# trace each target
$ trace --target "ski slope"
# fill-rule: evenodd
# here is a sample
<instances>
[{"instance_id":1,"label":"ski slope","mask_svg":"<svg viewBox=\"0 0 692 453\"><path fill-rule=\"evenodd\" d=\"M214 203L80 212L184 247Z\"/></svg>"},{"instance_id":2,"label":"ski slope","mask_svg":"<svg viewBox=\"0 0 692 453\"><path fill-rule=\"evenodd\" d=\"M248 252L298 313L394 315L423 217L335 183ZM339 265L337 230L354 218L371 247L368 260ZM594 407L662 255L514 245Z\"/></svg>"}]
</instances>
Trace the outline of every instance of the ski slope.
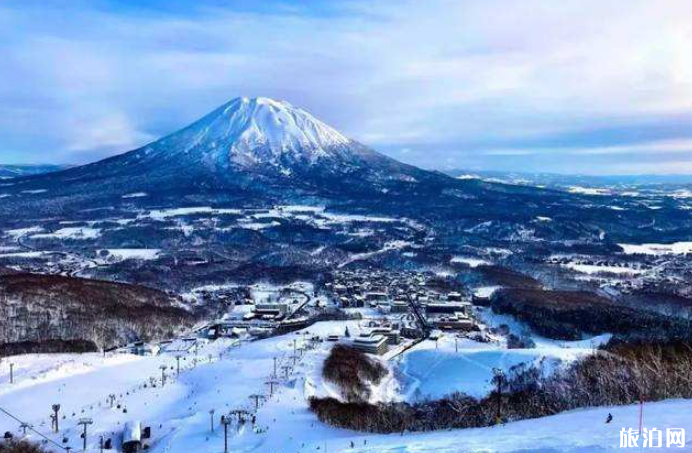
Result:
<instances>
[{"instance_id":1,"label":"ski slope","mask_svg":"<svg viewBox=\"0 0 692 453\"><path fill-rule=\"evenodd\" d=\"M495 427L417 434L374 436L367 438L367 446L361 441L354 449L332 450L353 453L483 453L491 452L506 453L596 453L638 451L673 452L688 451L692 443L686 438L686 448L665 445L665 435L662 448L620 448L620 431L623 427L637 429L639 425L639 405L579 410L539 419L521 421ZM643 427L660 429L665 433L666 428L684 428L688 438L692 432L692 421L689 416L692 402L688 400L672 400L644 405ZM613 421L609 424L604 423L609 413L613 415Z\"/></svg>"},{"instance_id":2,"label":"ski slope","mask_svg":"<svg viewBox=\"0 0 692 453\"><path fill-rule=\"evenodd\" d=\"M96 451L100 436L117 437L126 421L139 420L152 428L152 453L223 452L223 433L218 416L234 409L254 410L255 404L250 395L260 394L267 397L256 411L256 425L229 426L229 451L246 453L369 452L423 453L490 452L545 452L595 453L619 450L619 432L622 427L637 428L639 412L638 406L582 410L541 419L511 423L500 427L415 434L375 435L337 429L321 424L307 408L307 397L314 395L324 396L336 391L321 380L321 365L333 343L322 342L299 356L293 366L292 352L310 344L308 338L313 335L343 334L346 324L353 333L358 331L358 322L321 322L301 332L256 341L240 342L234 340L198 341L195 347L156 356L115 355L104 358L98 354L44 354L13 357L0 363L0 406L29 423L61 445L69 445L75 451L81 449L79 417L91 417L94 422L88 433L88 450ZM644 426L692 428L688 415L692 402L678 400L647 404L644 408ZM55 403L62 404L59 434L50 434L50 406ZM20 433L18 422L0 415L0 430ZM277 362L278 379L272 397L266 384L273 373L275 357ZM15 384L9 384L8 368L10 360L14 365ZM167 383L161 388L161 365L166 366ZM180 355L181 373L176 377L176 355ZM607 425L603 422L610 411L615 421ZM213 433L210 412L215 411ZM115 394L113 408L107 397ZM449 344L444 344L445 354L450 354ZM431 351L431 342L420 351ZM30 434L30 439L39 440L37 434Z\"/></svg>"}]
</instances>

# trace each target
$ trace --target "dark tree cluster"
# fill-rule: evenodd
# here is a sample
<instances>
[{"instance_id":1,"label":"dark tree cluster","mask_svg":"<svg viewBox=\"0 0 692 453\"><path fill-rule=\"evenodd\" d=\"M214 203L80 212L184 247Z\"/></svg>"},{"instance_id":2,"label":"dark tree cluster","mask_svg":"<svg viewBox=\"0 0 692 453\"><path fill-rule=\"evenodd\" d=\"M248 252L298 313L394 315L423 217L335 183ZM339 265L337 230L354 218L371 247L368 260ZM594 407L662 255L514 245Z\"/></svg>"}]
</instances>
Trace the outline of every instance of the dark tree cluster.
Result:
<instances>
[{"instance_id":1,"label":"dark tree cluster","mask_svg":"<svg viewBox=\"0 0 692 453\"><path fill-rule=\"evenodd\" d=\"M511 288L532 289L540 289L542 285L539 281L531 277L505 267L493 265L481 265L476 268L488 282L505 287Z\"/></svg>"},{"instance_id":2,"label":"dark tree cluster","mask_svg":"<svg viewBox=\"0 0 692 453\"><path fill-rule=\"evenodd\" d=\"M80 339L70 340L50 339L42 341L25 341L0 344L0 357L12 356L14 355L34 353L78 353L95 352L99 350L94 342Z\"/></svg>"},{"instance_id":3,"label":"dark tree cluster","mask_svg":"<svg viewBox=\"0 0 692 453\"><path fill-rule=\"evenodd\" d=\"M377 384L387 375L388 371L381 363L350 347L342 345L335 345L324 363L322 372L324 379L338 385L347 401L356 403L369 400L370 395L370 384Z\"/></svg>"},{"instance_id":4,"label":"dark tree cluster","mask_svg":"<svg viewBox=\"0 0 692 453\"><path fill-rule=\"evenodd\" d=\"M50 451L41 446L41 445L22 440L18 441L12 440L7 440L3 441L0 441L0 453L48 453Z\"/></svg>"},{"instance_id":5,"label":"dark tree cluster","mask_svg":"<svg viewBox=\"0 0 692 453\"><path fill-rule=\"evenodd\" d=\"M537 333L550 338L562 340L580 340L584 334L597 334L608 332L630 336L645 336L651 338L674 338L683 339L689 337L689 322L649 311L638 310L615 302L593 293L582 291L552 291L537 289L506 289L494 293L491 304L494 312L513 315L525 322Z\"/></svg>"}]
</instances>

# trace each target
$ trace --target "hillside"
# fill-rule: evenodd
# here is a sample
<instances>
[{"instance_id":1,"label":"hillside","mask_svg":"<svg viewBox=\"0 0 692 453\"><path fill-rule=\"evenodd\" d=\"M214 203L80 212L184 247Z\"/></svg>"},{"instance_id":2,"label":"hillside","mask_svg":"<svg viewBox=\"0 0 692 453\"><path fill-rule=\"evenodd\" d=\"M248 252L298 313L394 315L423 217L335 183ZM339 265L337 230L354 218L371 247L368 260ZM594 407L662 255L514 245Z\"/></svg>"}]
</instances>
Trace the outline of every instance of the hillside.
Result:
<instances>
[{"instance_id":1,"label":"hillside","mask_svg":"<svg viewBox=\"0 0 692 453\"><path fill-rule=\"evenodd\" d=\"M166 338L184 326L191 324L193 317L191 313L177 305L176 301L162 292L132 285L58 276L20 273L0 276L0 340L6 350L13 350L12 344L25 342L24 347L34 350L41 350L40 344L57 340L64 341L86 341L99 348L106 348L138 339L149 340Z\"/></svg>"}]
</instances>

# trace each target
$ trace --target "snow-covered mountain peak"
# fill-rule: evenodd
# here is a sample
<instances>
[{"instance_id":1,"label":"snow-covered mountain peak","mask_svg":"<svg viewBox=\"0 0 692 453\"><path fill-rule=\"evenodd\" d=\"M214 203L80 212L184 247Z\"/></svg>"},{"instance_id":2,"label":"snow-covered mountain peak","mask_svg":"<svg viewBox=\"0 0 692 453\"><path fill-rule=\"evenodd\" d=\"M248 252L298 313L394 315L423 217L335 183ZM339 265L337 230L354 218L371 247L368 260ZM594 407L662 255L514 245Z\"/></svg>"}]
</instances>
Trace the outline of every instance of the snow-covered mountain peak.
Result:
<instances>
[{"instance_id":1,"label":"snow-covered mountain peak","mask_svg":"<svg viewBox=\"0 0 692 453\"><path fill-rule=\"evenodd\" d=\"M304 110L294 107L286 101L279 101L264 97L251 98L239 97L225 104L182 131L169 137L165 146L170 146L180 138L186 154L202 152L206 160L212 159L216 162L220 159L244 165L291 160L313 162L323 157L329 156L333 147L342 147L353 143L348 138Z\"/></svg>"},{"instance_id":2,"label":"snow-covered mountain peak","mask_svg":"<svg viewBox=\"0 0 692 453\"><path fill-rule=\"evenodd\" d=\"M312 177L314 185L319 185L337 175L372 175L373 179L386 178L398 178L399 172L408 173L410 169L350 139L304 110L285 102L263 97L254 98L238 97L222 105L190 125L137 149L72 171L81 174L97 175L101 178L117 174L119 178L134 175L150 180L156 175L167 181L183 180L198 184L212 183L218 185L254 182L260 179L285 183L287 179L294 179L306 184ZM137 189L129 192L147 191Z\"/></svg>"}]
</instances>

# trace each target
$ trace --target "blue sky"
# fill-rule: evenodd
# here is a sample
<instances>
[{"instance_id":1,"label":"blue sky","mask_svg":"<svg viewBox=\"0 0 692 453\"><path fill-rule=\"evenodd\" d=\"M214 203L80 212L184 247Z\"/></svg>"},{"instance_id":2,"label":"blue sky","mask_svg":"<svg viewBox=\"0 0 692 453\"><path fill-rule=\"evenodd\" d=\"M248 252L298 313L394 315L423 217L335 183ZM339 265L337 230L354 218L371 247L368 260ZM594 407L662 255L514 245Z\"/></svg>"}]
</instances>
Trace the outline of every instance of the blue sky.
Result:
<instances>
[{"instance_id":1,"label":"blue sky","mask_svg":"<svg viewBox=\"0 0 692 453\"><path fill-rule=\"evenodd\" d=\"M132 149L182 127L237 95L282 98L307 110L349 136L398 159L425 167L602 174L692 173L692 2L685 0L499 0L261 1L181 0L103 1L3 0L0 7L0 163L84 163Z\"/></svg>"}]
</instances>

